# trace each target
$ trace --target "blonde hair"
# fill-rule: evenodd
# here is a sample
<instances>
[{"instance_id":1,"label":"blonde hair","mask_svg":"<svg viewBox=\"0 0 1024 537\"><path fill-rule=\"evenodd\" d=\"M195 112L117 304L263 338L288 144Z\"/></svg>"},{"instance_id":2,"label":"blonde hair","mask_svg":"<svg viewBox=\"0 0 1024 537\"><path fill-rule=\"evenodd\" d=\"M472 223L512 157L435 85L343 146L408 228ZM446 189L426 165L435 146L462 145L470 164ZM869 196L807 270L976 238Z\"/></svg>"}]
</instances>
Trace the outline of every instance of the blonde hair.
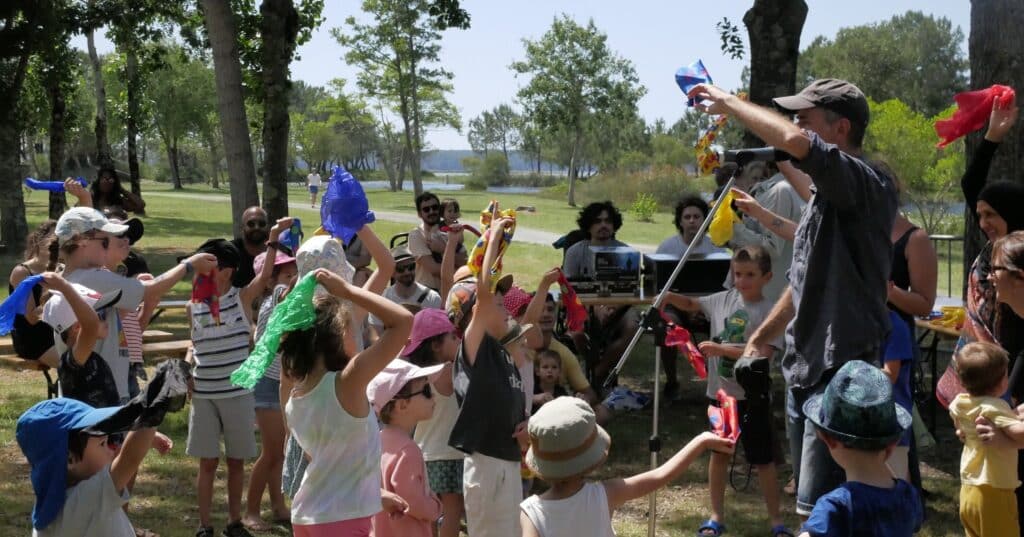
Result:
<instances>
[{"instance_id":1,"label":"blonde hair","mask_svg":"<svg viewBox=\"0 0 1024 537\"><path fill-rule=\"evenodd\" d=\"M1006 377L1009 363L1007 351L997 345L986 342L974 342L964 346L955 358L955 368L963 386L971 396L989 395Z\"/></svg>"}]
</instances>

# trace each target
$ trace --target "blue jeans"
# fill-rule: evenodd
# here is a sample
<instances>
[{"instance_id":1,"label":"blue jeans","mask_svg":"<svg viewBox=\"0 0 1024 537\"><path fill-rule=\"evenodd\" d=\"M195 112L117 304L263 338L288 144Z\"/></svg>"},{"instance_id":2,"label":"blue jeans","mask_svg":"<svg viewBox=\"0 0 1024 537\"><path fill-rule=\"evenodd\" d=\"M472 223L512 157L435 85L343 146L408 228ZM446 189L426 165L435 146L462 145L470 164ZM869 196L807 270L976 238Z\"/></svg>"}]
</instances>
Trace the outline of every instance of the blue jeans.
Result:
<instances>
[{"instance_id":1,"label":"blue jeans","mask_svg":"<svg viewBox=\"0 0 1024 537\"><path fill-rule=\"evenodd\" d=\"M805 401L812 395L823 392L828 383L822 383L809 390L787 389L786 406L787 430L794 474L794 479L797 484L797 513L804 516L809 516L818 498L836 488L845 481L845 472L832 458L828 448L817 436L815 426L805 418L802 407Z\"/></svg>"}]
</instances>

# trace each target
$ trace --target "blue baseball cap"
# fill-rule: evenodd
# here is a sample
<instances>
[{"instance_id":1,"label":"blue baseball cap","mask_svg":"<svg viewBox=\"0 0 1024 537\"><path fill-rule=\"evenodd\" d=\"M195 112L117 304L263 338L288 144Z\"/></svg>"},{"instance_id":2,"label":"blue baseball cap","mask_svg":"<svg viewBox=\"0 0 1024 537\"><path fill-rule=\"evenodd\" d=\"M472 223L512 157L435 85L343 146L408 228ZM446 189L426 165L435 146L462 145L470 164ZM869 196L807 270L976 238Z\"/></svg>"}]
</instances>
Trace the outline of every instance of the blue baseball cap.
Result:
<instances>
[{"instance_id":1,"label":"blue baseball cap","mask_svg":"<svg viewBox=\"0 0 1024 537\"><path fill-rule=\"evenodd\" d=\"M122 407L95 408L77 400L66 398L57 398L36 403L19 417L16 427L16 440L31 465L31 480L35 494L35 503L32 514L33 527L40 530L49 525L62 510L65 499L69 433L76 430L89 429L91 434L104 435L121 431L104 431L99 425L119 411Z\"/></svg>"}]
</instances>

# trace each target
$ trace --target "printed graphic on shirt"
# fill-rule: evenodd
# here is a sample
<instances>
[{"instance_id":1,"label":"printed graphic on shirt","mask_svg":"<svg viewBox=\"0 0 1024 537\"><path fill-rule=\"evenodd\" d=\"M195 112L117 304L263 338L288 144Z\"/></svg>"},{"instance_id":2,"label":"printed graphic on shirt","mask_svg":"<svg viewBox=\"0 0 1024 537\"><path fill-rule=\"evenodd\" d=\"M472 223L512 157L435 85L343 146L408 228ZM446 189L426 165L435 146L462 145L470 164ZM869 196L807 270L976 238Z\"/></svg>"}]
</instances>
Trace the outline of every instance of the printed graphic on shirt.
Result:
<instances>
[{"instance_id":1,"label":"printed graphic on shirt","mask_svg":"<svg viewBox=\"0 0 1024 537\"><path fill-rule=\"evenodd\" d=\"M725 321L723 330L717 335L722 344L742 344L746 343L745 333L749 324L749 314L743 309L735 311ZM718 370L720 375L724 378L733 378L736 360L722 356L718 362Z\"/></svg>"}]
</instances>

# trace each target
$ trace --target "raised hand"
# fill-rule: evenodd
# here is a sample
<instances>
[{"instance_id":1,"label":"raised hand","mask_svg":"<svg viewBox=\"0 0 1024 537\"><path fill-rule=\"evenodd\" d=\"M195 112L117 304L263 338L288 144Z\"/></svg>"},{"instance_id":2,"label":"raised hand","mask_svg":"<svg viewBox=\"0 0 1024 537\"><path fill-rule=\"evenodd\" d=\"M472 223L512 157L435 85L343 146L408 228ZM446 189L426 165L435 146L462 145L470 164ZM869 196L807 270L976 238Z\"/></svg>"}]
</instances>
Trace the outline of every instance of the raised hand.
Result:
<instances>
[{"instance_id":1,"label":"raised hand","mask_svg":"<svg viewBox=\"0 0 1024 537\"><path fill-rule=\"evenodd\" d=\"M703 112L710 114L722 114L727 112L726 106L724 101L732 96L731 94L722 89L710 84L698 84L691 89L687 96L695 101L695 108Z\"/></svg>"},{"instance_id":2,"label":"raised hand","mask_svg":"<svg viewBox=\"0 0 1024 537\"><path fill-rule=\"evenodd\" d=\"M1000 106L1000 99L995 99L990 117L988 129L985 136L987 140L998 143L1002 142L1006 135L1017 120L1019 110L1015 103L1015 99L1011 101L1004 106Z\"/></svg>"}]
</instances>

